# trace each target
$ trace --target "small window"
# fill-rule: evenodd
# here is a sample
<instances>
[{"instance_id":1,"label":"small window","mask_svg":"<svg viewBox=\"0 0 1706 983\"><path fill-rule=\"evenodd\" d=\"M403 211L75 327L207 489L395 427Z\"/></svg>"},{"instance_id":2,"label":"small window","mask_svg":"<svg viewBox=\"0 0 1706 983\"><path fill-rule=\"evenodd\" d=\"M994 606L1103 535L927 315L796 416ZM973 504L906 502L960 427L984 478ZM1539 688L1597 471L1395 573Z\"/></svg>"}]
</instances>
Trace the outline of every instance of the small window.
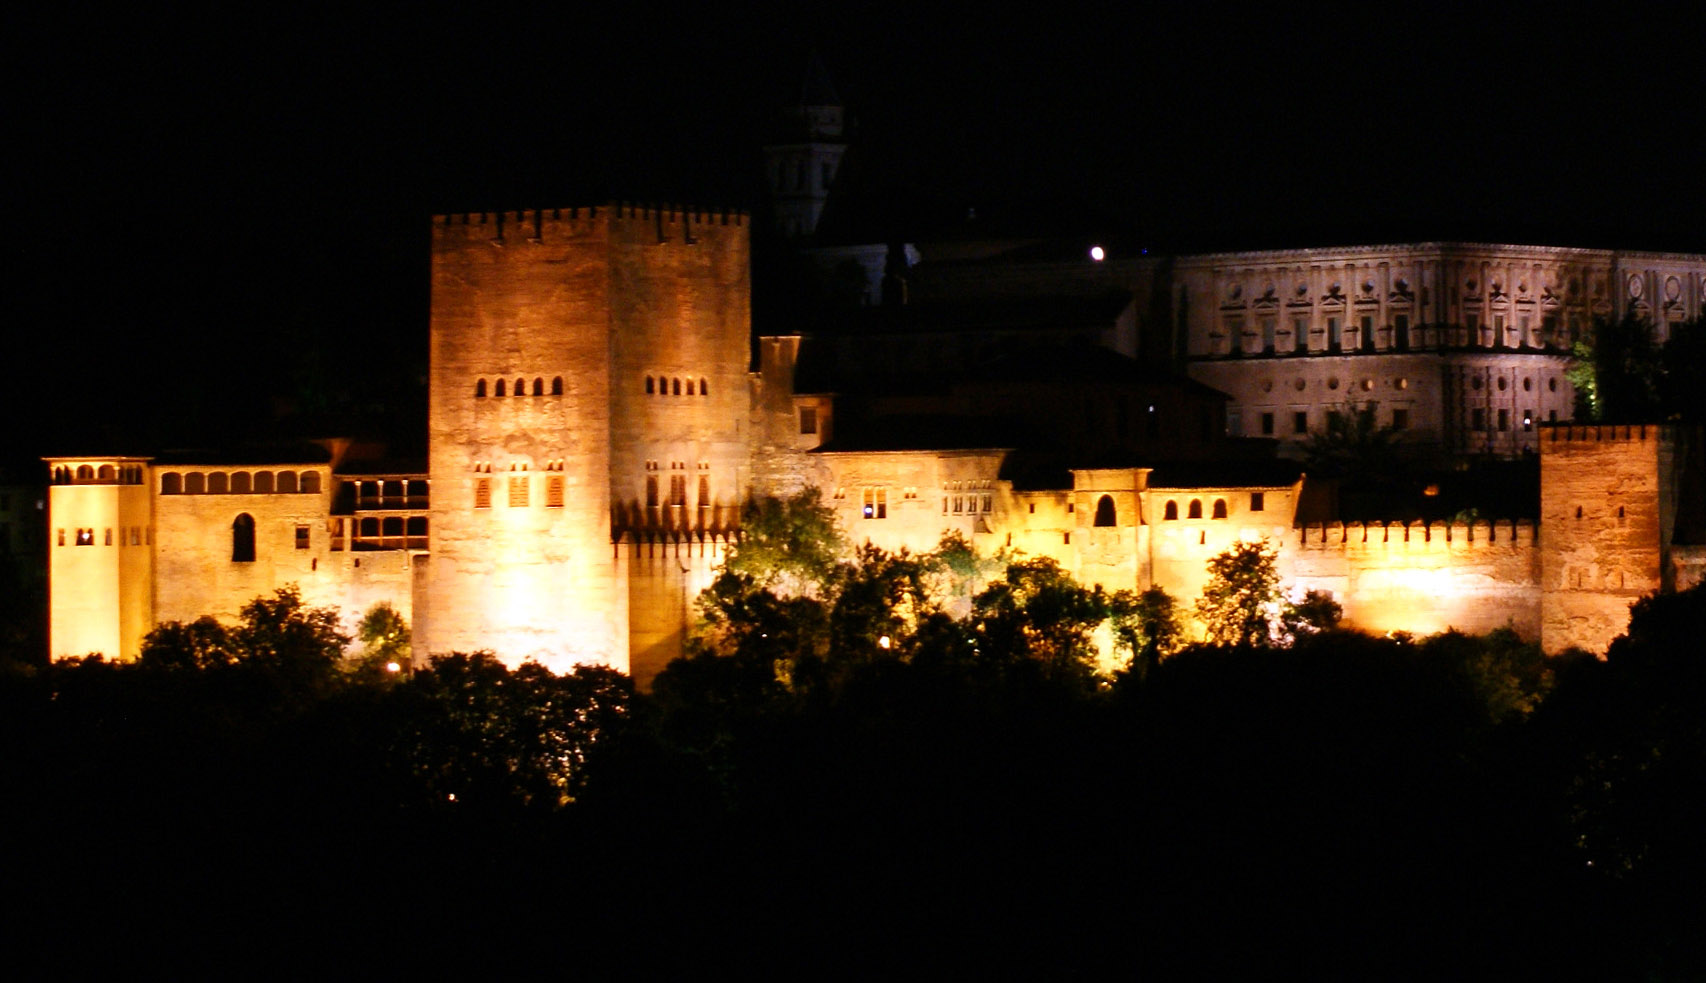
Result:
<instances>
[{"instance_id":1,"label":"small window","mask_svg":"<svg viewBox=\"0 0 1706 983\"><path fill-rule=\"evenodd\" d=\"M562 508L564 503L564 478L560 475L552 475L547 478L546 501L546 506L550 508Z\"/></svg>"},{"instance_id":2,"label":"small window","mask_svg":"<svg viewBox=\"0 0 1706 983\"><path fill-rule=\"evenodd\" d=\"M1071 533L1066 531L1063 535L1063 544L1067 545L1071 545Z\"/></svg>"},{"instance_id":3,"label":"small window","mask_svg":"<svg viewBox=\"0 0 1706 983\"><path fill-rule=\"evenodd\" d=\"M1163 515L1164 521L1173 521L1179 519L1178 506L1176 501L1170 500L1165 503Z\"/></svg>"},{"instance_id":4,"label":"small window","mask_svg":"<svg viewBox=\"0 0 1706 983\"><path fill-rule=\"evenodd\" d=\"M309 550L311 543L310 527L307 525L296 525L294 535L294 545L296 550Z\"/></svg>"},{"instance_id":5,"label":"small window","mask_svg":"<svg viewBox=\"0 0 1706 983\"><path fill-rule=\"evenodd\" d=\"M554 377L551 386L551 395L556 396L562 395L564 391L564 383L562 377Z\"/></svg>"},{"instance_id":6,"label":"small window","mask_svg":"<svg viewBox=\"0 0 1706 983\"><path fill-rule=\"evenodd\" d=\"M1093 523L1095 527L1112 527L1116 525L1116 512L1114 500L1108 495L1102 495L1098 500Z\"/></svg>"},{"instance_id":7,"label":"small window","mask_svg":"<svg viewBox=\"0 0 1706 983\"><path fill-rule=\"evenodd\" d=\"M514 395L518 397L526 395L525 379L519 378L515 380Z\"/></svg>"},{"instance_id":8,"label":"small window","mask_svg":"<svg viewBox=\"0 0 1706 983\"><path fill-rule=\"evenodd\" d=\"M535 396L542 396L544 393L544 384L542 378L536 377L533 383L532 394Z\"/></svg>"},{"instance_id":9,"label":"small window","mask_svg":"<svg viewBox=\"0 0 1706 983\"><path fill-rule=\"evenodd\" d=\"M255 523L252 517L245 513L235 517L232 528L232 562L253 562L255 558Z\"/></svg>"},{"instance_id":10,"label":"small window","mask_svg":"<svg viewBox=\"0 0 1706 983\"><path fill-rule=\"evenodd\" d=\"M655 390L654 385L654 380L652 376L648 375L645 378L645 394L650 395L654 394Z\"/></svg>"},{"instance_id":11,"label":"small window","mask_svg":"<svg viewBox=\"0 0 1706 983\"><path fill-rule=\"evenodd\" d=\"M1250 498L1249 511L1254 512L1261 512L1265 510L1265 493L1261 492L1252 492Z\"/></svg>"},{"instance_id":12,"label":"small window","mask_svg":"<svg viewBox=\"0 0 1706 983\"><path fill-rule=\"evenodd\" d=\"M1213 504L1212 518L1217 519L1226 519L1228 516L1228 508L1225 499L1216 499Z\"/></svg>"},{"instance_id":13,"label":"small window","mask_svg":"<svg viewBox=\"0 0 1706 983\"><path fill-rule=\"evenodd\" d=\"M302 473L300 481L300 492L307 494L318 494L321 489L319 472L311 471Z\"/></svg>"},{"instance_id":14,"label":"small window","mask_svg":"<svg viewBox=\"0 0 1706 983\"><path fill-rule=\"evenodd\" d=\"M1260 416L1261 435L1265 436L1272 436L1275 431L1275 415L1271 412L1263 412Z\"/></svg>"},{"instance_id":15,"label":"small window","mask_svg":"<svg viewBox=\"0 0 1706 983\"><path fill-rule=\"evenodd\" d=\"M207 484L208 494L226 494L229 489L229 477L227 473L221 472L213 472L208 475Z\"/></svg>"},{"instance_id":16,"label":"small window","mask_svg":"<svg viewBox=\"0 0 1706 983\"><path fill-rule=\"evenodd\" d=\"M680 378L674 378L672 381L672 395L679 396L682 394Z\"/></svg>"},{"instance_id":17,"label":"small window","mask_svg":"<svg viewBox=\"0 0 1706 983\"><path fill-rule=\"evenodd\" d=\"M66 546L66 534L64 529L57 529L57 545L61 547Z\"/></svg>"},{"instance_id":18,"label":"small window","mask_svg":"<svg viewBox=\"0 0 1706 983\"><path fill-rule=\"evenodd\" d=\"M76 545L81 546L90 546L94 545L94 536L92 528L78 528L76 535Z\"/></svg>"},{"instance_id":19,"label":"small window","mask_svg":"<svg viewBox=\"0 0 1706 983\"><path fill-rule=\"evenodd\" d=\"M529 476L525 474L514 474L508 478L508 506L514 508L525 507L529 506Z\"/></svg>"},{"instance_id":20,"label":"small window","mask_svg":"<svg viewBox=\"0 0 1706 983\"><path fill-rule=\"evenodd\" d=\"M506 394L506 384L505 380L500 379L495 382L493 393L494 397L504 397Z\"/></svg>"},{"instance_id":21,"label":"small window","mask_svg":"<svg viewBox=\"0 0 1706 983\"><path fill-rule=\"evenodd\" d=\"M1293 416L1293 434L1298 435L1308 434L1308 415L1307 411L1294 411Z\"/></svg>"},{"instance_id":22,"label":"small window","mask_svg":"<svg viewBox=\"0 0 1706 983\"><path fill-rule=\"evenodd\" d=\"M299 485L297 473L288 471L284 471L277 474L277 492L282 493L297 493Z\"/></svg>"},{"instance_id":23,"label":"small window","mask_svg":"<svg viewBox=\"0 0 1706 983\"><path fill-rule=\"evenodd\" d=\"M706 379L702 377L699 381L698 393L702 396L708 395L708 383Z\"/></svg>"},{"instance_id":24,"label":"small window","mask_svg":"<svg viewBox=\"0 0 1706 983\"><path fill-rule=\"evenodd\" d=\"M867 519L886 519L886 488L868 488L864 490L863 517Z\"/></svg>"},{"instance_id":25,"label":"small window","mask_svg":"<svg viewBox=\"0 0 1706 983\"><path fill-rule=\"evenodd\" d=\"M205 492L206 488L206 477L204 473L195 472L187 475L185 479L185 485L184 489L186 494L200 494Z\"/></svg>"},{"instance_id":26,"label":"small window","mask_svg":"<svg viewBox=\"0 0 1706 983\"><path fill-rule=\"evenodd\" d=\"M104 546L113 546L113 530L109 527L104 530Z\"/></svg>"},{"instance_id":27,"label":"small window","mask_svg":"<svg viewBox=\"0 0 1706 983\"><path fill-rule=\"evenodd\" d=\"M476 383L474 396L477 398L485 398L487 394L487 385L485 379L479 379Z\"/></svg>"},{"instance_id":28,"label":"small window","mask_svg":"<svg viewBox=\"0 0 1706 983\"><path fill-rule=\"evenodd\" d=\"M817 408L810 406L802 406L800 410L800 434L817 434Z\"/></svg>"},{"instance_id":29,"label":"small window","mask_svg":"<svg viewBox=\"0 0 1706 983\"><path fill-rule=\"evenodd\" d=\"M479 509L489 509L491 505L491 478L480 477L476 480L474 508Z\"/></svg>"},{"instance_id":30,"label":"small window","mask_svg":"<svg viewBox=\"0 0 1706 983\"><path fill-rule=\"evenodd\" d=\"M174 472L168 472L162 476L162 494L180 494L183 490L182 476L178 473Z\"/></svg>"},{"instance_id":31,"label":"small window","mask_svg":"<svg viewBox=\"0 0 1706 983\"><path fill-rule=\"evenodd\" d=\"M80 465L76 471L76 479L79 481L88 481L94 479L95 472L92 466L88 465Z\"/></svg>"},{"instance_id":32,"label":"small window","mask_svg":"<svg viewBox=\"0 0 1706 983\"><path fill-rule=\"evenodd\" d=\"M1408 428L1409 424L1409 417L1408 410L1403 408L1395 408L1392 412L1392 428L1395 430L1404 430Z\"/></svg>"},{"instance_id":33,"label":"small window","mask_svg":"<svg viewBox=\"0 0 1706 983\"><path fill-rule=\"evenodd\" d=\"M1201 519L1203 516L1202 502L1194 499L1189 503L1187 515L1188 519Z\"/></svg>"}]
</instances>

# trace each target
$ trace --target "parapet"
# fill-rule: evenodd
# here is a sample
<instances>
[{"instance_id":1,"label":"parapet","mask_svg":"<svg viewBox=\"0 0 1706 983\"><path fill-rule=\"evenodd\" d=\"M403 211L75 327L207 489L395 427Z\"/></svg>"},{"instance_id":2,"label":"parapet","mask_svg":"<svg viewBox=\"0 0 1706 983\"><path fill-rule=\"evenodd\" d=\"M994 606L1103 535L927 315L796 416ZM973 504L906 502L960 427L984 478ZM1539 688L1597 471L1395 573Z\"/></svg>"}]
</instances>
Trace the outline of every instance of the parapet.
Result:
<instances>
[{"instance_id":1,"label":"parapet","mask_svg":"<svg viewBox=\"0 0 1706 983\"><path fill-rule=\"evenodd\" d=\"M511 242L541 242L558 235L583 234L601 219L619 222L646 222L654 225L662 238L666 227L683 226L686 230L667 237L691 243L693 228L728 227L745 228L751 217L744 210L675 204L616 202L606 205L549 209L523 209L510 211L453 213L434 216L432 221L435 238L458 232L465 236L483 238L498 246Z\"/></svg>"},{"instance_id":2,"label":"parapet","mask_svg":"<svg viewBox=\"0 0 1706 983\"><path fill-rule=\"evenodd\" d=\"M1312 550L1350 550L1379 549L1418 552L1485 550L1493 548L1514 549L1532 548L1536 541L1535 524L1529 519L1477 520L1471 523L1421 522L1334 522L1307 524L1296 529L1298 548Z\"/></svg>"},{"instance_id":3,"label":"parapet","mask_svg":"<svg viewBox=\"0 0 1706 983\"><path fill-rule=\"evenodd\" d=\"M1674 441L1674 427L1661 424L1617 424L1542 423L1540 444L1544 450L1547 445L1556 444L1591 443L1641 443L1649 440L1660 441Z\"/></svg>"}]
</instances>

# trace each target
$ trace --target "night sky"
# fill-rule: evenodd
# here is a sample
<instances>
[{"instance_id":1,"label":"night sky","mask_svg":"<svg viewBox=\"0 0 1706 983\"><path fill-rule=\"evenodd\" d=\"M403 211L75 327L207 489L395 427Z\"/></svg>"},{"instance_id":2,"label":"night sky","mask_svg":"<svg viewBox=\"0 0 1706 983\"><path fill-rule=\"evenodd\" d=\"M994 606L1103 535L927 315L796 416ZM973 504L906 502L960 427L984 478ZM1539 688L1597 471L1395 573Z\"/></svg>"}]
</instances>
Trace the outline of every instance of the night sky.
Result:
<instances>
[{"instance_id":1,"label":"night sky","mask_svg":"<svg viewBox=\"0 0 1706 983\"><path fill-rule=\"evenodd\" d=\"M7 106L13 167L6 266L13 303L0 367L7 455L151 448L250 433L281 410L388 417L418 427L426 353L426 220L432 212L577 204L617 198L751 205L759 198L760 147L779 107L797 95L810 52L818 51L858 126L854 144L867 197L897 215L1007 215L1036 232L1097 229L1158 249L1241 248L1448 239L1705 251L1698 20L1658 11L1602 12L1570 22L1557 6L1437 11L1426 5L1331 9L1155 6L1110 20L1006 19L969 7L960 16L874 14L852 3L773 20L702 5L696 18L660 13L590 17L566 4L529 15L366 13L310 18L292 10L204 10L163 21L137 13L9 15L17 85Z\"/></svg>"}]
</instances>

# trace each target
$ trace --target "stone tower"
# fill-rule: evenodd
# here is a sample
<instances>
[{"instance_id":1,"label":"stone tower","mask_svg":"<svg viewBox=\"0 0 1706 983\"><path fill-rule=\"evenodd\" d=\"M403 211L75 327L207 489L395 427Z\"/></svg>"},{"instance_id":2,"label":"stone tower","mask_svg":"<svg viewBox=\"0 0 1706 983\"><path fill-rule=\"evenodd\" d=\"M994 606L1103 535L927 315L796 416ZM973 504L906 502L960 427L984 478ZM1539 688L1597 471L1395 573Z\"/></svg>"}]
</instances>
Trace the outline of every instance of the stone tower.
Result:
<instances>
[{"instance_id":1,"label":"stone tower","mask_svg":"<svg viewBox=\"0 0 1706 983\"><path fill-rule=\"evenodd\" d=\"M416 626L418 646L429 653L490 648L511 664L532 658L557 672L588 662L630 671L631 547L634 536L701 537L732 519L747 478L748 358L749 345L748 230L744 214L618 206L435 217L432 240L431 378L429 398L430 562Z\"/></svg>"},{"instance_id":2,"label":"stone tower","mask_svg":"<svg viewBox=\"0 0 1706 983\"><path fill-rule=\"evenodd\" d=\"M56 657L101 653L109 658L136 659L142 637L154 626L152 505L145 457L48 458L51 475L49 548L50 618L50 652Z\"/></svg>"},{"instance_id":3,"label":"stone tower","mask_svg":"<svg viewBox=\"0 0 1706 983\"><path fill-rule=\"evenodd\" d=\"M1687 432L1670 425L1558 425L1541 431L1541 638L1543 650L1552 654L1574 646L1599 654L1627 627L1630 604L1647 594L1675 588L1670 555L1678 504L1679 448Z\"/></svg>"},{"instance_id":4,"label":"stone tower","mask_svg":"<svg viewBox=\"0 0 1706 983\"><path fill-rule=\"evenodd\" d=\"M846 126L844 109L819 57L812 55L802 87L799 104L785 109L778 140L765 147L767 184L779 233L788 238L810 238L816 231L848 144L844 142Z\"/></svg>"}]
</instances>

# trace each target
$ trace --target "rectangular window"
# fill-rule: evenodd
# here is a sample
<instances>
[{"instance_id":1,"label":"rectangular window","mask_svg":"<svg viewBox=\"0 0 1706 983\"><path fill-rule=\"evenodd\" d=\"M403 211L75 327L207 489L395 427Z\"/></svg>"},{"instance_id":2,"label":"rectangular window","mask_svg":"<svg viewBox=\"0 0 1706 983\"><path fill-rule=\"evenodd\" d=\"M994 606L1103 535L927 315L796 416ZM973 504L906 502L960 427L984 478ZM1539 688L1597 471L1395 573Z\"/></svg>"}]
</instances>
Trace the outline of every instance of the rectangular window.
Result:
<instances>
[{"instance_id":1,"label":"rectangular window","mask_svg":"<svg viewBox=\"0 0 1706 983\"><path fill-rule=\"evenodd\" d=\"M886 488L866 488L863 494L863 517L867 519L886 519Z\"/></svg>"},{"instance_id":2,"label":"rectangular window","mask_svg":"<svg viewBox=\"0 0 1706 983\"><path fill-rule=\"evenodd\" d=\"M1403 408L1395 408L1392 413L1392 428L1395 430L1404 430L1408 428L1409 421L1408 416L1408 410Z\"/></svg>"},{"instance_id":3,"label":"rectangular window","mask_svg":"<svg viewBox=\"0 0 1706 983\"><path fill-rule=\"evenodd\" d=\"M1548 410L1548 423L1556 423L1558 418L1557 410Z\"/></svg>"},{"instance_id":4,"label":"rectangular window","mask_svg":"<svg viewBox=\"0 0 1706 983\"><path fill-rule=\"evenodd\" d=\"M1227 336L1228 352L1234 355L1243 354L1243 320L1239 318L1228 318L1225 323L1225 328Z\"/></svg>"},{"instance_id":5,"label":"rectangular window","mask_svg":"<svg viewBox=\"0 0 1706 983\"><path fill-rule=\"evenodd\" d=\"M1307 411L1294 411L1293 416L1293 434L1300 435L1308 433L1308 416Z\"/></svg>"},{"instance_id":6,"label":"rectangular window","mask_svg":"<svg viewBox=\"0 0 1706 983\"><path fill-rule=\"evenodd\" d=\"M476 482L474 508L479 509L486 509L491 507L491 478L479 478Z\"/></svg>"},{"instance_id":7,"label":"rectangular window","mask_svg":"<svg viewBox=\"0 0 1706 983\"><path fill-rule=\"evenodd\" d=\"M1309 323L1306 317L1294 317L1292 321L1293 335L1293 352L1306 353L1309 349Z\"/></svg>"},{"instance_id":8,"label":"rectangular window","mask_svg":"<svg viewBox=\"0 0 1706 983\"><path fill-rule=\"evenodd\" d=\"M1341 320L1338 316L1327 317L1328 352L1338 353L1341 349Z\"/></svg>"},{"instance_id":9,"label":"rectangular window","mask_svg":"<svg viewBox=\"0 0 1706 983\"><path fill-rule=\"evenodd\" d=\"M1483 432L1487 429L1486 422L1485 409L1478 408L1471 410L1471 429Z\"/></svg>"},{"instance_id":10,"label":"rectangular window","mask_svg":"<svg viewBox=\"0 0 1706 983\"><path fill-rule=\"evenodd\" d=\"M981 512L988 513L992 511L992 496L988 494L983 494L980 499Z\"/></svg>"},{"instance_id":11,"label":"rectangular window","mask_svg":"<svg viewBox=\"0 0 1706 983\"><path fill-rule=\"evenodd\" d=\"M57 529L57 545L62 547L66 545L66 537L64 529Z\"/></svg>"},{"instance_id":12,"label":"rectangular window","mask_svg":"<svg viewBox=\"0 0 1706 983\"><path fill-rule=\"evenodd\" d=\"M310 548L311 540L310 527L307 525L295 525L295 549L300 550L306 550Z\"/></svg>"},{"instance_id":13,"label":"rectangular window","mask_svg":"<svg viewBox=\"0 0 1706 983\"><path fill-rule=\"evenodd\" d=\"M564 503L564 478L560 475L552 475L547 477L547 497L546 506L552 508L562 508Z\"/></svg>"},{"instance_id":14,"label":"rectangular window","mask_svg":"<svg viewBox=\"0 0 1706 983\"><path fill-rule=\"evenodd\" d=\"M816 407L804 406L800 408L800 434L816 434L818 428Z\"/></svg>"},{"instance_id":15,"label":"rectangular window","mask_svg":"<svg viewBox=\"0 0 1706 983\"><path fill-rule=\"evenodd\" d=\"M1534 343L1530 336L1532 318L1526 314L1519 317L1519 332L1518 347L1529 347Z\"/></svg>"},{"instance_id":16,"label":"rectangular window","mask_svg":"<svg viewBox=\"0 0 1706 983\"><path fill-rule=\"evenodd\" d=\"M1264 316L1259 320L1262 337L1263 354L1274 354L1276 346L1277 318L1270 316Z\"/></svg>"},{"instance_id":17,"label":"rectangular window","mask_svg":"<svg viewBox=\"0 0 1706 983\"><path fill-rule=\"evenodd\" d=\"M1374 352L1375 346L1374 317L1369 315L1365 315L1360 318L1360 347L1365 352Z\"/></svg>"},{"instance_id":18,"label":"rectangular window","mask_svg":"<svg viewBox=\"0 0 1706 983\"><path fill-rule=\"evenodd\" d=\"M1526 409L1523 414L1522 421L1522 427L1524 431L1532 431L1535 415L1534 409Z\"/></svg>"},{"instance_id":19,"label":"rectangular window","mask_svg":"<svg viewBox=\"0 0 1706 983\"><path fill-rule=\"evenodd\" d=\"M1326 414L1326 419L1327 433L1332 434L1341 431L1343 417L1341 412L1333 410L1329 410Z\"/></svg>"},{"instance_id":20,"label":"rectangular window","mask_svg":"<svg viewBox=\"0 0 1706 983\"><path fill-rule=\"evenodd\" d=\"M114 542L113 533L112 529L109 527L104 530L104 546L112 546Z\"/></svg>"},{"instance_id":21,"label":"rectangular window","mask_svg":"<svg viewBox=\"0 0 1706 983\"><path fill-rule=\"evenodd\" d=\"M1478 313L1470 312L1465 314L1465 327L1467 331L1469 344L1478 344L1485 347L1488 341L1480 336L1480 317Z\"/></svg>"},{"instance_id":22,"label":"rectangular window","mask_svg":"<svg viewBox=\"0 0 1706 983\"><path fill-rule=\"evenodd\" d=\"M660 503L658 479L656 475L648 475L646 479L646 505L648 509L657 509Z\"/></svg>"},{"instance_id":23,"label":"rectangular window","mask_svg":"<svg viewBox=\"0 0 1706 983\"><path fill-rule=\"evenodd\" d=\"M1252 492L1250 496L1250 503L1249 510L1253 512L1260 512L1265 510L1265 493L1261 492Z\"/></svg>"},{"instance_id":24,"label":"rectangular window","mask_svg":"<svg viewBox=\"0 0 1706 983\"><path fill-rule=\"evenodd\" d=\"M1500 408L1497 412L1497 427L1500 432L1509 431L1509 410Z\"/></svg>"},{"instance_id":25,"label":"rectangular window","mask_svg":"<svg viewBox=\"0 0 1706 983\"><path fill-rule=\"evenodd\" d=\"M1272 436L1275 432L1275 415L1271 412L1263 412L1260 417L1261 429L1262 436Z\"/></svg>"},{"instance_id":26,"label":"rectangular window","mask_svg":"<svg viewBox=\"0 0 1706 983\"><path fill-rule=\"evenodd\" d=\"M1393 320L1393 347L1399 351L1407 351L1409 346L1409 317L1405 314L1395 314Z\"/></svg>"},{"instance_id":27,"label":"rectangular window","mask_svg":"<svg viewBox=\"0 0 1706 983\"><path fill-rule=\"evenodd\" d=\"M529 503L529 481L528 476L519 474L509 476L508 493L508 503L510 507L526 507Z\"/></svg>"},{"instance_id":28,"label":"rectangular window","mask_svg":"<svg viewBox=\"0 0 1706 983\"><path fill-rule=\"evenodd\" d=\"M1492 347L1499 348L1505 347L1506 343L1505 335L1506 325L1506 320L1504 315L1496 313L1493 317L1493 330Z\"/></svg>"},{"instance_id":29,"label":"rectangular window","mask_svg":"<svg viewBox=\"0 0 1706 983\"><path fill-rule=\"evenodd\" d=\"M1230 436L1235 437L1242 437L1242 423L1241 410L1236 408L1228 408L1227 415L1226 433Z\"/></svg>"},{"instance_id":30,"label":"rectangular window","mask_svg":"<svg viewBox=\"0 0 1706 983\"><path fill-rule=\"evenodd\" d=\"M670 476L669 505L676 507L684 507L686 503L686 476L682 474L675 474Z\"/></svg>"}]
</instances>

